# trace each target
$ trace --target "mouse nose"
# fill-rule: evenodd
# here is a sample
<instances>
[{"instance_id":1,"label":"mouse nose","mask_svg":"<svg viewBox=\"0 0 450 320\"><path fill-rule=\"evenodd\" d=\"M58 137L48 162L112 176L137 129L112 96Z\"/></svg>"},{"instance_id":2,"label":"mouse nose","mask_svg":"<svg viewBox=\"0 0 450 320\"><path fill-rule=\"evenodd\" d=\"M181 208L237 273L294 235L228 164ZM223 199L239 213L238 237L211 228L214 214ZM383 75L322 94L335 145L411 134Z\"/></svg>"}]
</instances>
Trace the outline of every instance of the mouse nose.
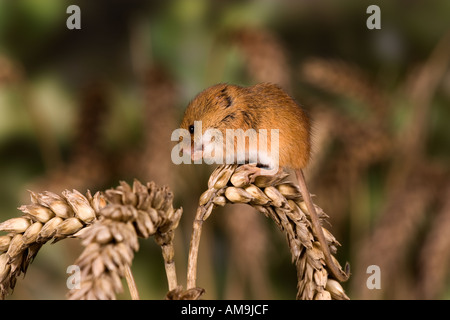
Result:
<instances>
[{"instance_id":1,"label":"mouse nose","mask_svg":"<svg viewBox=\"0 0 450 320\"><path fill-rule=\"evenodd\" d=\"M191 151L192 149L191 156L192 161L194 161L199 160L203 158L203 146L202 146L199 148L194 148L194 145L192 145Z\"/></svg>"},{"instance_id":2,"label":"mouse nose","mask_svg":"<svg viewBox=\"0 0 450 320\"><path fill-rule=\"evenodd\" d=\"M196 152L203 151L204 149L204 148L203 144L192 144L192 152Z\"/></svg>"}]
</instances>

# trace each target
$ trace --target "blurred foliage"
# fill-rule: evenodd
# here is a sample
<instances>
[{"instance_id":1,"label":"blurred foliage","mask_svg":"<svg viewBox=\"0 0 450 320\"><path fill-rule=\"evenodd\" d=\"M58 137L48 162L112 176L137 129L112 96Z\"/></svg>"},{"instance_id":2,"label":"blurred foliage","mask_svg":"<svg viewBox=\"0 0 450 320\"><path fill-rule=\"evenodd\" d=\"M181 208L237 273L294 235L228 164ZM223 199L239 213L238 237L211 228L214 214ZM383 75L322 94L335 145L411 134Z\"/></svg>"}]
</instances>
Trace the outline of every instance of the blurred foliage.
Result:
<instances>
[{"instance_id":1,"label":"blurred foliage","mask_svg":"<svg viewBox=\"0 0 450 320\"><path fill-rule=\"evenodd\" d=\"M169 185L175 193L175 206L183 206L184 214L175 242L177 269L180 283L185 283L187 256L193 214L212 168L172 164L170 133L177 125L189 100L206 87L219 82L249 85L263 81L278 82L305 107L314 119L316 149L313 164L307 173L315 200L329 214L333 233L342 245L338 252L339 261L351 263L353 276L346 286L347 294L354 299L450 298L450 241L445 239L450 229L450 186L449 182L450 136L447 122L450 117L449 24L450 1L376 1L381 9L381 30L367 30L366 25L368 1L232 1L216 0L128 1L0 0L0 221L18 215L17 207L29 201L27 190L60 192L65 189L103 190L117 185L119 180L146 179ZM212 216L205 225L200 251L199 284L207 290L204 298L294 299L296 290L295 272L285 241L268 221L256 215L252 215L244 232L228 221L226 208ZM24 279L19 279L12 299L62 299L65 293L66 267L74 262L82 247L75 241L64 241L42 249ZM162 258L155 243L142 242L133 267L142 299L161 299L167 291ZM382 290L368 290L366 268L371 264L381 265ZM68 30L66 9L71 3L81 7L81 30ZM121 298L129 299L127 291Z\"/></svg>"}]
</instances>

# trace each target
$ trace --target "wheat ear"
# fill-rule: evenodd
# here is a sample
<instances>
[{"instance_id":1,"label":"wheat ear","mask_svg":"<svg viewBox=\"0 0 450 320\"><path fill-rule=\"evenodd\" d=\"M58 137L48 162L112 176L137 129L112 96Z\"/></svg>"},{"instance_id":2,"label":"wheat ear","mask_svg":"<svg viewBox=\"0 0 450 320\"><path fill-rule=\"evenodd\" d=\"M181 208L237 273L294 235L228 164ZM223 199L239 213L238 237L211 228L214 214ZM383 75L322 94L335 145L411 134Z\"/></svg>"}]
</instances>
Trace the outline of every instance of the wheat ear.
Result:
<instances>
[{"instance_id":1,"label":"wheat ear","mask_svg":"<svg viewBox=\"0 0 450 320\"><path fill-rule=\"evenodd\" d=\"M152 182L144 186L139 181L135 181L132 187L123 181L117 188L105 191L106 205L99 210L99 219L90 227L83 230L77 234L86 248L75 263L81 270L81 280L80 289L72 289L68 295L68 299L115 299L115 295L122 291L120 278L127 277L133 299L139 299L138 293L131 275L130 269L134 254L139 249L138 237L148 238L155 235L155 241L161 246L170 290L176 289L177 281L173 256L173 243L174 231L178 224L182 213L182 209L175 210L172 205L173 193L166 187L158 187Z\"/></svg>"},{"instance_id":2,"label":"wheat ear","mask_svg":"<svg viewBox=\"0 0 450 320\"><path fill-rule=\"evenodd\" d=\"M26 271L41 247L50 240L54 242L70 237L96 220L96 212L94 208L101 205L102 200L97 193L93 198L88 191L87 198L75 190L71 191L65 190L61 196L50 192L37 193L31 192L31 204L18 207L24 214L20 217L9 219L0 224L0 231L8 232L8 234L0 237L0 298L3 299L14 290L18 276Z\"/></svg>"},{"instance_id":3,"label":"wheat ear","mask_svg":"<svg viewBox=\"0 0 450 320\"><path fill-rule=\"evenodd\" d=\"M117 293L122 291L121 277L126 277L133 299L140 298L130 269L134 253L138 248L138 237L147 238L154 235L156 243L161 246L170 290L176 290L178 286L173 258L174 254L173 243L174 231L181 217L182 209L173 209L173 193L166 187L158 187L152 182L145 185L136 180L132 187L123 181L117 188L108 190L103 193L97 192L93 197L89 191L86 196L75 190L71 191L65 190L61 196L50 192L38 193L31 192L31 204L18 208L25 214L20 217L10 219L0 224L0 231L5 231L9 234L0 237L0 298L4 299L14 289L18 275L25 272L43 244L50 240L57 241L70 237L80 238L86 248L75 263L80 269L81 281L73 286L67 297L71 299L115 299Z\"/></svg>"},{"instance_id":4,"label":"wheat ear","mask_svg":"<svg viewBox=\"0 0 450 320\"><path fill-rule=\"evenodd\" d=\"M252 206L267 217L271 218L286 236L288 243L297 271L298 284L297 299L307 300L316 299L348 299L348 298L339 282L328 278L328 272L324 259L324 255L312 228L310 216L297 186L287 180L288 174L280 170L277 174L270 176L258 176L251 184L253 171L246 170L246 166L230 165L221 165L211 174L208 184L208 189L201 195L194 223L190 247L188 266L188 282L187 289L196 288L196 275L198 250L203 222L208 218L216 206L223 206L228 203L246 203ZM331 251L335 254L338 243L332 234L323 227L325 236ZM316 206L321 222L327 218L322 209Z\"/></svg>"}]
</instances>

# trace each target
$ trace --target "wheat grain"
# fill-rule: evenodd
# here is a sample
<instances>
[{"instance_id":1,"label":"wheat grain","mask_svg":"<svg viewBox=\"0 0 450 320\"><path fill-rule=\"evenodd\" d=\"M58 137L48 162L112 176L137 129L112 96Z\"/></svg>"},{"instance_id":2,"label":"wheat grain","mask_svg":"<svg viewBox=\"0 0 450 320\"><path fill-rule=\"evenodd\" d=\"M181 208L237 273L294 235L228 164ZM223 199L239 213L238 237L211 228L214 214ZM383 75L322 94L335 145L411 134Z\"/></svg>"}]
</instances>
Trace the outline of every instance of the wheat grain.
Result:
<instances>
[{"instance_id":1,"label":"wheat grain","mask_svg":"<svg viewBox=\"0 0 450 320\"><path fill-rule=\"evenodd\" d=\"M95 211L91 211L89 218L86 214L89 203L89 199L78 192L65 190L62 196L57 195L49 192L39 193L30 192L32 204L20 206L19 210L23 212L23 216L9 219L0 224L0 231L5 231L10 233L0 237L0 252L5 252L1 255L0 264L1 273L0 280L0 298L4 299L14 288L19 275L26 272L27 268L34 258L42 245L51 240L56 241L72 236L81 229L85 228L95 215ZM83 216L84 220L78 218Z\"/></svg>"},{"instance_id":2,"label":"wheat grain","mask_svg":"<svg viewBox=\"0 0 450 320\"><path fill-rule=\"evenodd\" d=\"M176 272L173 258L174 252L172 243L175 229L181 217L182 209L174 210L172 205L173 195L167 187L158 187L152 182L145 186L136 180L132 187L123 181L117 188L104 191L105 205L100 207L97 221L77 235L82 239L82 243L86 248L75 263L80 267L82 276L81 289L72 289L68 294L68 299L115 299L115 295L123 290L121 283L116 280L126 276L134 299L138 299L138 292L131 275L130 270L134 254L139 248L138 236L146 238L154 235L156 243L161 246L169 285L169 291L177 288Z\"/></svg>"},{"instance_id":3,"label":"wheat grain","mask_svg":"<svg viewBox=\"0 0 450 320\"><path fill-rule=\"evenodd\" d=\"M212 212L215 206L222 206L228 203L247 203L273 220L285 234L297 270L298 282L297 299L348 299L339 283L328 278L328 273L321 248L313 233L309 215L296 186L287 181L287 173L280 172L272 176L259 176L253 179L251 170L246 170L246 166L226 165L215 169L208 182L209 189L201 195L194 226L189 257L187 291L178 286L174 261L173 239L175 230L181 218L182 210L173 208L173 195L167 187L158 187L153 182L143 186L138 180L131 186L122 181L117 188L93 195L89 192L84 196L76 190L62 192L61 196L50 192L38 193L31 192L31 204L19 207L24 214L20 217L10 219L0 224L0 230L9 233L0 237L0 297L3 298L13 290L18 276L25 272L42 245L50 240L57 241L70 237L80 238L85 249L75 263L81 270L80 289L71 289L67 297L71 299L115 299L117 293L123 290L120 279L126 276L134 298L138 298L137 289L131 276L130 269L134 256L139 247L137 238L155 236L156 243L161 246L169 287L166 299L198 299L205 290L195 287L196 275L196 260L202 224ZM324 228L324 234L333 253L338 243L330 232ZM320 220L325 220L328 216L316 205Z\"/></svg>"},{"instance_id":4,"label":"wheat grain","mask_svg":"<svg viewBox=\"0 0 450 320\"><path fill-rule=\"evenodd\" d=\"M203 220L207 219L215 206L227 203L247 203L273 220L281 230L285 233L292 256L297 269L298 285L297 299L348 299L339 283L334 281L328 287L333 289L331 293L327 288L328 278L328 272L324 260L324 256L319 244L312 230L309 214L296 186L287 180L288 173L281 171L272 176L258 176L253 184L249 183L252 172L244 166L231 165L220 166L211 174L208 184L209 189L201 195L194 224L194 228L191 240L188 267L188 289L195 289L198 248ZM333 253L339 244L328 230L324 228L326 237ZM323 220L327 217L320 208L316 206L319 216Z\"/></svg>"},{"instance_id":5,"label":"wheat grain","mask_svg":"<svg viewBox=\"0 0 450 320\"><path fill-rule=\"evenodd\" d=\"M182 209L175 210L172 205L173 195L167 187L158 187L153 183L149 183L145 186L136 180L132 187L122 181L118 188L108 190L103 193L97 192L93 197L88 190L86 197L76 190L64 190L61 196L50 192L37 193L31 192L31 203L18 208L24 215L0 223L0 230L9 234L0 236L0 298L4 299L14 289L18 276L25 272L42 245L51 240L57 241L70 237L80 238L85 248L75 264L80 267L82 278L79 289L72 289L67 296L71 299L114 299L116 294L122 291L121 278L129 271L135 252L139 247L137 237L155 236L156 243L161 246L169 283L169 291L178 288L173 257L173 236L182 214ZM127 273L127 280L130 286L131 275ZM138 294L134 289L134 295Z\"/></svg>"}]
</instances>

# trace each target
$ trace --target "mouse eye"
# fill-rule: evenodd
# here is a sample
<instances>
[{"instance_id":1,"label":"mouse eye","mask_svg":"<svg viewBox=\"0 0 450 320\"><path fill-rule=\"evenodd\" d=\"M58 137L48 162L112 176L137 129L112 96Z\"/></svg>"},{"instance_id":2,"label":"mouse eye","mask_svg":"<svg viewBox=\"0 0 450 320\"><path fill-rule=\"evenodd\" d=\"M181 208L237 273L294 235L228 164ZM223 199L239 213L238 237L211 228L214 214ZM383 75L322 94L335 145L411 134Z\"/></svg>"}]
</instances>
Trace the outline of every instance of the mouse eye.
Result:
<instances>
[{"instance_id":1,"label":"mouse eye","mask_svg":"<svg viewBox=\"0 0 450 320\"><path fill-rule=\"evenodd\" d=\"M189 127L189 131L192 135L194 132L194 125L190 125Z\"/></svg>"}]
</instances>

